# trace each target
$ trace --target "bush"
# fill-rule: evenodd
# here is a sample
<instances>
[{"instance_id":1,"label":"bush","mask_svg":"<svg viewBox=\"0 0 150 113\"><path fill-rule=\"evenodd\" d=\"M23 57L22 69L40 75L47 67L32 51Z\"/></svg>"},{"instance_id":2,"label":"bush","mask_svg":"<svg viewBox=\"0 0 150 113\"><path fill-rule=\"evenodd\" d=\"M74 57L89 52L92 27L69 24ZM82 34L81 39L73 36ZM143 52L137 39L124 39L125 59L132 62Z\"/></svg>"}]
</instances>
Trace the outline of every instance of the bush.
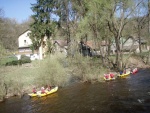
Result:
<instances>
[{"instance_id":1,"label":"bush","mask_svg":"<svg viewBox=\"0 0 150 113\"><path fill-rule=\"evenodd\" d=\"M40 64L40 69L38 69L38 71L39 77L37 77L37 81L36 79L38 85L43 85L48 84L53 85L64 86L68 84L70 80L70 75L67 74L67 72L66 68L63 67L63 64L60 63L60 59L61 60L59 56L54 56L56 55L52 56L49 58L44 59Z\"/></svg>"},{"instance_id":2,"label":"bush","mask_svg":"<svg viewBox=\"0 0 150 113\"><path fill-rule=\"evenodd\" d=\"M22 64L27 63L31 63L31 61L30 57L23 55L21 55L21 58L19 62Z\"/></svg>"},{"instance_id":3,"label":"bush","mask_svg":"<svg viewBox=\"0 0 150 113\"><path fill-rule=\"evenodd\" d=\"M70 60L70 66L71 64L70 68L73 68L70 70L73 70L72 73L73 76L76 77L81 80L85 82L86 81L87 81L91 82L96 80L100 81L103 80L103 74L104 74L106 70L101 66L101 62L96 59L97 58L92 59L89 57L84 57L80 55L76 55L72 60L72 58L68 60Z\"/></svg>"},{"instance_id":4,"label":"bush","mask_svg":"<svg viewBox=\"0 0 150 113\"><path fill-rule=\"evenodd\" d=\"M5 64L7 66L14 65L18 65L18 60L16 56L9 56L4 59L2 60L4 61L3 64Z\"/></svg>"},{"instance_id":5,"label":"bush","mask_svg":"<svg viewBox=\"0 0 150 113\"><path fill-rule=\"evenodd\" d=\"M13 60L15 61L8 62L7 61L6 66L17 65L18 65L18 60Z\"/></svg>"},{"instance_id":6,"label":"bush","mask_svg":"<svg viewBox=\"0 0 150 113\"><path fill-rule=\"evenodd\" d=\"M4 79L3 77L0 77L0 101L4 101L3 100L6 94L5 84Z\"/></svg>"},{"instance_id":7,"label":"bush","mask_svg":"<svg viewBox=\"0 0 150 113\"><path fill-rule=\"evenodd\" d=\"M16 60L18 59L14 57L8 57L10 58L5 61L7 61L5 65L7 66L16 65L20 65L26 63L31 63L30 57L23 55L21 55L21 59L20 60Z\"/></svg>"}]
</instances>

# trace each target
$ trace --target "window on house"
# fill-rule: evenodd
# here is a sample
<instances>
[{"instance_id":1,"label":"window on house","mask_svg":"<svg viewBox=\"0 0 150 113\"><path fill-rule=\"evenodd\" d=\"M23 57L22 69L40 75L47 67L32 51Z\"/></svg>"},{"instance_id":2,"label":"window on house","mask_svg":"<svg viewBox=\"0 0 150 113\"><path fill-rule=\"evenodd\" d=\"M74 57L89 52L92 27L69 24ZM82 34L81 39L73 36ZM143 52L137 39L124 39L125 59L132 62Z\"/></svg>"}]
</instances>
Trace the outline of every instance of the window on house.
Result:
<instances>
[{"instance_id":1,"label":"window on house","mask_svg":"<svg viewBox=\"0 0 150 113\"><path fill-rule=\"evenodd\" d=\"M24 45L28 44L27 43L26 39L25 41L24 39Z\"/></svg>"}]
</instances>

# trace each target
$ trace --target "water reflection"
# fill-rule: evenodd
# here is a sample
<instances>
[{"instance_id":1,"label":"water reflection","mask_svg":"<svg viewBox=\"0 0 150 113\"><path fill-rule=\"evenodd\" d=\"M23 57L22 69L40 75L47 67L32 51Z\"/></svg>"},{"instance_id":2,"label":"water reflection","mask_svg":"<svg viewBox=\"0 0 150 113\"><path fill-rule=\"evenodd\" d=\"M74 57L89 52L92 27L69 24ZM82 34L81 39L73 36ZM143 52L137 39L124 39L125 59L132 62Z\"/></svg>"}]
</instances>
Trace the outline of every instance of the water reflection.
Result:
<instances>
[{"instance_id":1,"label":"water reflection","mask_svg":"<svg viewBox=\"0 0 150 113\"><path fill-rule=\"evenodd\" d=\"M58 92L48 96L40 98L34 97L36 98L31 98L27 95L25 96L21 99L15 98L11 98L6 101L7 102L1 103L0 104L0 113L113 113L131 113L136 112L141 113L148 113L150 110L150 94L149 96L150 88L150 71L148 70L144 70L140 71L135 75L131 75L126 78L120 79L116 79L118 80L108 82L91 84L89 83L83 83L73 84L67 87L59 89Z\"/></svg>"}]
</instances>

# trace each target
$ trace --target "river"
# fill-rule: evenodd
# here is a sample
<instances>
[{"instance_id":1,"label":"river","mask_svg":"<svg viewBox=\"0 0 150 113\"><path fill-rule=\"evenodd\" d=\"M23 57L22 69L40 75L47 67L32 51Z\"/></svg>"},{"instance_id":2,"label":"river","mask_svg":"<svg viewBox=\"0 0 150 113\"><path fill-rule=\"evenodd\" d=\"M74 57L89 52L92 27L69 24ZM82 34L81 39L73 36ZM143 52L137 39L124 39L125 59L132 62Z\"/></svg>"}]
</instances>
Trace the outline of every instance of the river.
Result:
<instances>
[{"instance_id":1,"label":"river","mask_svg":"<svg viewBox=\"0 0 150 113\"><path fill-rule=\"evenodd\" d=\"M59 88L58 92L55 93L46 97L36 98L38 97L31 98L27 95L26 95L22 98L15 97L7 99L5 102L0 103L0 113L150 113L150 70L146 69L147 70L140 70L137 74L133 75L130 75L125 78L117 79L113 81L98 83L91 84L89 83L75 83L63 88Z\"/></svg>"}]
</instances>

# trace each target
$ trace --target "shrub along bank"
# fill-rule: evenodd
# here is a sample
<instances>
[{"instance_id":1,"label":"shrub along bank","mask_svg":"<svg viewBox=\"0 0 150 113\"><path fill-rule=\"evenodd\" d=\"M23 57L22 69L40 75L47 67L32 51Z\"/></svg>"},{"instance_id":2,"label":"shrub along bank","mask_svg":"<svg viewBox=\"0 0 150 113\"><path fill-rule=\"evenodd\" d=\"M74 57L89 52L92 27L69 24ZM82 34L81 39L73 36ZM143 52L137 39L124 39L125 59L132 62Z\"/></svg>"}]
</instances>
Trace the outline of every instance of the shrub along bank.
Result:
<instances>
[{"instance_id":1,"label":"shrub along bank","mask_svg":"<svg viewBox=\"0 0 150 113\"><path fill-rule=\"evenodd\" d=\"M15 59L11 61L6 62L5 66L6 64L6 66L17 65L21 65L27 63L31 63L31 61L30 57L23 55L22 54L20 60Z\"/></svg>"},{"instance_id":2,"label":"shrub along bank","mask_svg":"<svg viewBox=\"0 0 150 113\"><path fill-rule=\"evenodd\" d=\"M27 63L31 63L30 57L23 55L22 54L20 60L18 60L16 56L8 56L0 59L0 66L8 66L17 65L21 65Z\"/></svg>"}]
</instances>

